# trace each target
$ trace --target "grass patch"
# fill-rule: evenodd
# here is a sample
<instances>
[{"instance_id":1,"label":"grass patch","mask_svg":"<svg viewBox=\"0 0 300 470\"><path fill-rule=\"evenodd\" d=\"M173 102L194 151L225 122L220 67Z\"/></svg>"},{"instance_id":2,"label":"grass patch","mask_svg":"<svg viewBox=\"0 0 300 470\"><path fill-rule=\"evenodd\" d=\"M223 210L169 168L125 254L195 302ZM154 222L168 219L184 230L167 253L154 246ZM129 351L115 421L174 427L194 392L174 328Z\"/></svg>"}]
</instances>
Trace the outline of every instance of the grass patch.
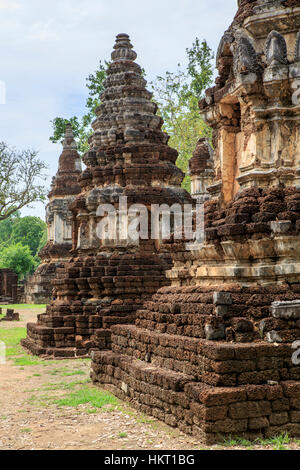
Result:
<instances>
[{"instance_id":1,"label":"grass patch","mask_svg":"<svg viewBox=\"0 0 300 470\"><path fill-rule=\"evenodd\" d=\"M26 330L25 328L17 327L18 328L6 329L0 328L0 341L4 342L6 346L6 355L7 357L15 355L21 352L22 350L19 346L20 340L26 337Z\"/></svg>"},{"instance_id":2,"label":"grass patch","mask_svg":"<svg viewBox=\"0 0 300 470\"><path fill-rule=\"evenodd\" d=\"M265 439L261 439L257 440L261 445L266 446L272 446L274 451L275 450L287 450L289 449L285 446L291 444L291 440L289 437L288 433L282 433L281 435L273 437L274 438Z\"/></svg>"},{"instance_id":3,"label":"grass patch","mask_svg":"<svg viewBox=\"0 0 300 470\"><path fill-rule=\"evenodd\" d=\"M60 406L76 407L83 404L88 404L94 408L101 408L106 405L118 405L118 399L111 394L105 391L86 386L75 392L71 393L60 399L53 402Z\"/></svg>"},{"instance_id":4,"label":"grass patch","mask_svg":"<svg viewBox=\"0 0 300 470\"><path fill-rule=\"evenodd\" d=\"M5 309L12 309L16 310L21 309L19 310L30 309L41 309L46 308L46 304L37 304L39 305L31 304L14 304L10 305L6 304L8 305L0 305L0 308Z\"/></svg>"},{"instance_id":5,"label":"grass patch","mask_svg":"<svg viewBox=\"0 0 300 470\"><path fill-rule=\"evenodd\" d=\"M86 372L79 369L77 370L73 370L65 368L62 368L58 369L54 369L48 372L49 374L54 376L58 375L62 377L69 377L79 375L87 375L87 373Z\"/></svg>"},{"instance_id":6,"label":"grass patch","mask_svg":"<svg viewBox=\"0 0 300 470\"><path fill-rule=\"evenodd\" d=\"M125 432L121 432L120 434L119 432L119 437L122 438L126 438L127 437L127 433Z\"/></svg>"},{"instance_id":7,"label":"grass patch","mask_svg":"<svg viewBox=\"0 0 300 470\"><path fill-rule=\"evenodd\" d=\"M43 361L37 357L36 356L26 355L26 354L21 357L18 357L14 358L14 365L19 366L25 366L40 365Z\"/></svg>"},{"instance_id":8,"label":"grass patch","mask_svg":"<svg viewBox=\"0 0 300 470\"><path fill-rule=\"evenodd\" d=\"M254 446L272 447L273 450L289 450L287 446L293 443L297 443L297 441L291 440L288 434L286 432L272 438L265 438L267 439L260 438L256 439L252 442L246 439L238 437L231 437L227 440L225 440L223 446L230 447L241 447L249 449L249 450L254 448Z\"/></svg>"},{"instance_id":9,"label":"grass patch","mask_svg":"<svg viewBox=\"0 0 300 470\"><path fill-rule=\"evenodd\" d=\"M30 428L24 428L19 431L22 433L28 433L32 432L32 429Z\"/></svg>"},{"instance_id":10,"label":"grass patch","mask_svg":"<svg viewBox=\"0 0 300 470\"><path fill-rule=\"evenodd\" d=\"M250 447L254 444L253 443L246 439L237 437L228 437L230 438L225 440L223 445L227 447Z\"/></svg>"},{"instance_id":11,"label":"grass patch","mask_svg":"<svg viewBox=\"0 0 300 470\"><path fill-rule=\"evenodd\" d=\"M79 385L84 385L91 382L90 378L86 380L80 381L75 381L67 383L63 382L57 383L50 383L45 385L42 390L46 391L65 390L73 390Z\"/></svg>"},{"instance_id":12,"label":"grass patch","mask_svg":"<svg viewBox=\"0 0 300 470\"><path fill-rule=\"evenodd\" d=\"M21 339L26 338L26 328L16 327L17 328L6 329L0 328L0 341L4 342L6 346L6 357L13 359L14 365L22 367L24 366L37 365L42 364L44 361L37 357L24 353L24 351L20 344Z\"/></svg>"}]
</instances>

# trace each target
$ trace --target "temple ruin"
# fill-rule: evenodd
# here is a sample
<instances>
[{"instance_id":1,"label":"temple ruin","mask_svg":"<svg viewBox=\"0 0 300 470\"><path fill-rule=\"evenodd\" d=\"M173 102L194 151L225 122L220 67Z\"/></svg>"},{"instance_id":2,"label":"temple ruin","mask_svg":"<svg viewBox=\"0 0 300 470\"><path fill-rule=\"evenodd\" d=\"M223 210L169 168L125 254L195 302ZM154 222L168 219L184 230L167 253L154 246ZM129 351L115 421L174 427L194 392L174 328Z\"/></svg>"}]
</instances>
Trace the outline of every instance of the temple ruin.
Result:
<instances>
[{"instance_id":1,"label":"temple ruin","mask_svg":"<svg viewBox=\"0 0 300 470\"><path fill-rule=\"evenodd\" d=\"M0 269L0 303L16 303L19 299L18 276L15 272L10 269Z\"/></svg>"},{"instance_id":2,"label":"temple ruin","mask_svg":"<svg viewBox=\"0 0 300 470\"><path fill-rule=\"evenodd\" d=\"M59 158L58 170L56 176L53 178L50 192L48 196L49 201L46 207L46 221L48 229L48 240L46 245L39 254L41 262L34 274L25 282L24 297L24 302L31 304L39 304L50 303L55 295L53 291L52 282L55 278L58 269L62 269L66 261L70 259L70 251L72 248L72 214L68 207L80 190L77 180L81 172L81 159L78 153L71 126L67 124L63 147L63 151Z\"/></svg>"},{"instance_id":3,"label":"temple ruin","mask_svg":"<svg viewBox=\"0 0 300 470\"><path fill-rule=\"evenodd\" d=\"M181 186L183 174L176 165L177 151L167 145L169 137L161 130L163 121L157 114L157 105L151 101L152 94L146 90L141 67L134 62L136 56L127 34L119 34L112 55L112 62L108 69L105 90L101 96L101 104L96 111L97 117L92 125L94 132L90 139L90 149L83 158L86 167L79 177L81 192L69 206L73 217L73 243L72 258L65 265L65 269L58 269L56 278L52 283L55 290L55 299L47 308L46 314L40 315L37 324L28 324L28 336L21 343L32 352L63 357L86 356L94 347L109 348L111 341L111 325L135 323L136 313L147 299L161 287L169 283L165 273L172 265L172 250L176 250L176 243L169 243L166 247L159 238L153 240L146 235L141 241L131 238L128 229L136 214L150 211L151 204L177 204L192 203L191 197ZM118 217L115 236L99 237L98 228L106 213L115 210ZM128 207L129 213L120 205L120 201Z\"/></svg>"},{"instance_id":4,"label":"temple ruin","mask_svg":"<svg viewBox=\"0 0 300 470\"><path fill-rule=\"evenodd\" d=\"M207 90L204 99L199 102L200 113L213 132L213 153L208 142L200 138L190 163L193 200L180 186L183 175L175 165L177 153L167 145L168 137L161 131L162 121L148 91L127 34L118 35L90 141L90 149L84 157L86 168L79 177L81 191L71 205L73 245L72 257L58 273L53 283L57 296L36 324L28 324L28 338L21 343L33 353L67 357L92 356L92 380L139 409L210 444L235 435L251 439L288 432L290 436L300 436L300 359L296 349L300 336L300 135L300 0L240 0L234 21L221 39L216 59L219 74L213 87ZM206 241L188 249L185 240L176 240L175 231L167 241L164 237L133 239L128 235L128 228L136 213L155 204L189 204L193 213L196 202L204 205ZM118 213L117 222L109 224L104 236L99 227L107 215ZM119 204L121 196L136 210L130 216Z\"/></svg>"},{"instance_id":5,"label":"temple ruin","mask_svg":"<svg viewBox=\"0 0 300 470\"><path fill-rule=\"evenodd\" d=\"M201 115L213 129L214 175L211 182L209 150L205 142L199 142L190 166L191 176L198 186L193 192L205 201L206 243L194 251L178 251L173 254L174 266L166 273L171 285L162 288L149 299L137 313L136 325L116 325L112 327L111 350L92 352L92 379L142 411L201 439L210 444L234 435L243 436L249 439L288 432L290 436L300 436L300 367L296 349L300 335L300 246L299 241L300 219L299 159L300 85L300 10L299 1L242 1L234 21L221 40L217 56L218 77L215 86L206 91L205 98L199 103Z\"/></svg>"}]
</instances>

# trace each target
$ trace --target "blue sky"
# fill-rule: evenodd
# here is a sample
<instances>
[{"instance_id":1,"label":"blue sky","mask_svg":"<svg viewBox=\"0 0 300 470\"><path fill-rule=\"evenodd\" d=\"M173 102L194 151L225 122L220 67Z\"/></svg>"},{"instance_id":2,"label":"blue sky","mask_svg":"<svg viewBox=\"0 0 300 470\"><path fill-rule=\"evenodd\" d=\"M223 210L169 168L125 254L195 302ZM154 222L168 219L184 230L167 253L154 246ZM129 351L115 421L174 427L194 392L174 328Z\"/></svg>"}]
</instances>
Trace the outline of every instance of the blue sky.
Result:
<instances>
[{"instance_id":1,"label":"blue sky","mask_svg":"<svg viewBox=\"0 0 300 470\"><path fill-rule=\"evenodd\" d=\"M50 143L51 127L50 120L57 116L67 117L83 114L86 97L85 78L97 68L99 60L109 59L116 33L125 32L129 34L138 56L137 62L146 70L148 81L168 70L175 71L178 63L185 63L185 49L191 46L196 37L207 40L211 48L216 49L223 33L229 26L237 9L237 0L71 0L0 0L1 27L0 32L0 48L1 66L0 79L6 82L6 105L0 105L0 122L1 134L0 139L17 148L33 148L39 150L40 156L49 166L49 184L57 169L57 163L62 147ZM42 204L37 204L31 209L23 209L23 215L36 215L44 218L44 208Z\"/></svg>"}]
</instances>

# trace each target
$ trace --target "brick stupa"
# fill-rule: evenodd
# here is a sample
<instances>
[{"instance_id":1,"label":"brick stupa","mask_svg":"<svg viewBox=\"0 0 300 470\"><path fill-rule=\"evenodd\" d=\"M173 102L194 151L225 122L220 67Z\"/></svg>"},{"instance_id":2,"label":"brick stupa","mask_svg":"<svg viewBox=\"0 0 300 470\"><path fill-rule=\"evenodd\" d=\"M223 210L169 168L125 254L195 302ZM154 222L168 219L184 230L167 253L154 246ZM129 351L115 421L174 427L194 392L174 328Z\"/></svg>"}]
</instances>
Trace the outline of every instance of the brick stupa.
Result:
<instances>
[{"instance_id":1,"label":"brick stupa","mask_svg":"<svg viewBox=\"0 0 300 470\"><path fill-rule=\"evenodd\" d=\"M152 95L146 89L141 67L134 62L136 57L127 34L118 34L112 55L112 62L108 69L104 92L101 96L101 104L96 111L97 118L92 124L94 131L90 139L90 149L83 158L86 168L79 177L81 192L70 207L73 215L73 257L58 274L53 282L56 298L48 307L46 314L40 315L37 324L28 324L27 337L21 344L34 353L65 357L84 356L93 348L110 348L111 326L115 324L127 324L134 323L137 310L141 308L144 301L161 287L169 283L164 272L172 266L171 250L164 248L159 240L146 239L137 241L121 236L117 239L111 236L99 239L97 228L102 218L98 213L99 206L110 204L115 207L116 213L120 216L119 225L126 226L119 207L119 197L127 197L128 209L134 204L143 204L149 211L151 204L191 203L190 195L180 187L184 174L176 167L177 151L167 145L168 137L161 129L163 122L157 114L157 105L151 101Z\"/></svg>"},{"instance_id":2,"label":"brick stupa","mask_svg":"<svg viewBox=\"0 0 300 470\"><path fill-rule=\"evenodd\" d=\"M238 12L231 26L222 38L217 55L218 78L214 87L209 89L200 104L201 113L213 130L214 156L214 181L206 189L211 199L205 203L207 241L194 252L177 251L172 269L166 274L173 285L161 288L138 312L135 325L117 325L112 327L112 351L92 352L92 379L141 410L210 444L235 435L252 439L288 432L290 436L300 436L300 366L296 340L300 340L300 191L299 187L300 169L300 9L299 0L279 0L267 1L240 0Z\"/></svg>"},{"instance_id":3,"label":"brick stupa","mask_svg":"<svg viewBox=\"0 0 300 470\"><path fill-rule=\"evenodd\" d=\"M81 171L81 159L78 153L71 126L69 123L66 127L65 137L63 143L63 150L59 158L58 171L53 179L50 192L48 196L49 201L46 207L46 220L48 232L47 237L48 240L46 245L39 254L41 262L34 274L26 281L24 292L24 299L25 303L41 304L46 303L50 303L55 294L51 284L56 275L57 270L64 267L65 262L69 260L71 256L70 252L72 248L72 220L73 216L68 207L71 202L75 199L76 195L80 193L80 187L77 181Z\"/></svg>"}]
</instances>

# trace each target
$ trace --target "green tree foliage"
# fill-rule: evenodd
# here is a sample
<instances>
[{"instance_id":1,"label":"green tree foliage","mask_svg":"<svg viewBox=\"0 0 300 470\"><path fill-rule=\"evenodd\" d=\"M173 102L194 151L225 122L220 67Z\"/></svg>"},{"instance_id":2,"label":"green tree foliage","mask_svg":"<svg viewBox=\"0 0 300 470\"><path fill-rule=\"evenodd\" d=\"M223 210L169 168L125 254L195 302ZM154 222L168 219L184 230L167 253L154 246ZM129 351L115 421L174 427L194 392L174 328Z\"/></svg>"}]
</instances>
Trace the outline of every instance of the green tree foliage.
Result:
<instances>
[{"instance_id":1,"label":"green tree foliage","mask_svg":"<svg viewBox=\"0 0 300 470\"><path fill-rule=\"evenodd\" d=\"M1 221L0 222L0 250L8 244L10 240L13 229L13 226L16 221L20 218L20 214L21 213L17 212L13 214L8 218Z\"/></svg>"},{"instance_id":2,"label":"green tree foliage","mask_svg":"<svg viewBox=\"0 0 300 470\"><path fill-rule=\"evenodd\" d=\"M74 136L77 141L79 153L83 154L89 149L88 140L93 131L91 125L95 117L95 110L100 104L100 96L104 90L104 81L106 78L106 70L109 64L106 60L104 64L100 61L98 68L94 73L89 75L86 80L88 91L88 97L86 101L86 113L81 118L74 116L67 119L61 117L57 117L51 122L53 127L53 134L49 139L54 143L63 142L67 124L70 123L72 126Z\"/></svg>"},{"instance_id":3,"label":"green tree foliage","mask_svg":"<svg viewBox=\"0 0 300 470\"><path fill-rule=\"evenodd\" d=\"M46 223L37 217L32 216L29 216L18 219L15 223L14 222L10 240L12 244L20 243L24 246L29 246L32 256L34 256L38 253L38 249L40 245L41 240L46 233L47 229Z\"/></svg>"},{"instance_id":4,"label":"green tree foliage","mask_svg":"<svg viewBox=\"0 0 300 470\"><path fill-rule=\"evenodd\" d=\"M160 114L164 120L164 125L163 130L169 134L170 138L169 143L171 147L176 148L179 154L176 164L186 174L188 169L188 162L191 157L193 152L200 137L205 137L210 138L211 134L209 128L200 117L198 107L198 102L203 96L205 89L211 84L213 75L213 67L212 62L214 55L204 39L201 43L197 37L195 41L190 49L186 49L188 62L187 69L183 70L179 63L177 72L166 72L164 76L158 76L152 84L154 99L158 105ZM190 179L187 174L182 184L184 188L190 191Z\"/></svg>"},{"instance_id":5,"label":"green tree foliage","mask_svg":"<svg viewBox=\"0 0 300 470\"><path fill-rule=\"evenodd\" d=\"M16 151L15 149L10 149L4 142L0 142L0 221L8 218L13 214L22 208L29 205L34 202L40 201L44 201L46 196L47 190L43 182L45 178L44 172L47 167L38 157L38 153L33 150Z\"/></svg>"},{"instance_id":6,"label":"green tree foliage","mask_svg":"<svg viewBox=\"0 0 300 470\"><path fill-rule=\"evenodd\" d=\"M19 212L17 212L7 219L0 221L0 267L8 267L23 276L28 273L32 273L37 268L41 261L38 254L47 242L47 227L45 222L38 217L28 216L22 218ZM20 270L21 260L23 259L28 261L28 249L31 256L31 262L29 272L24 269ZM20 250L20 246L24 248L24 251Z\"/></svg>"},{"instance_id":7,"label":"green tree foliage","mask_svg":"<svg viewBox=\"0 0 300 470\"><path fill-rule=\"evenodd\" d=\"M20 243L16 243L18 244L13 244L6 248L1 251L0 258L0 268L9 268L16 272L20 279L27 274L33 271L35 265L33 256L31 254L29 246L24 246Z\"/></svg>"}]
</instances>

